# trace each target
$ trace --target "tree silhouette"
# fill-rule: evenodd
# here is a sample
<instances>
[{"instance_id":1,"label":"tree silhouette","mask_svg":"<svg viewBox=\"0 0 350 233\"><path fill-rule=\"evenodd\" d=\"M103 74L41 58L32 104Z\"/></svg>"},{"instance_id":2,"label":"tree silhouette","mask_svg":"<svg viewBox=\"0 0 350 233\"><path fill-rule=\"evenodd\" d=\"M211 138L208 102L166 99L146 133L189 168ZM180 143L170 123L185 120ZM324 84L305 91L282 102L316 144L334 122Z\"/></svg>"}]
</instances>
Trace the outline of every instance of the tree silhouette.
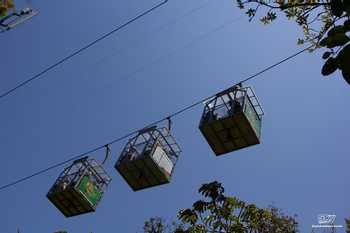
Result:
<instances>
[{"instance_id":1,"label":"tree silhouette","mask_svg":"<svg viewBox=\"0 0 350 233\"><path fill-rule=\"evenodd\" d=\"M345 218L346 226L346 233L350 233L350 218L346 219Z\"/></svg>"},{"instance_id":2,"label":"tree silhouette","mask_svg":"<svg viewBox=\"0 0 350 233\"><path fill-rule=\"evenodd\" d=\"M164 220L159 221L159 219L155 221L151 219L145 223L144 233L194 233L267 233L298 233L298 224L295 219L295 216L291 217L283 214L280 210L274 207L270 207L265 209L259 208L252 204L245 202L234 197L225 196L223 187L219 182L215 181L208 184L204 184L200 187L199 192L205 198L195 202L191 208L183 209L179 211L178 217L182 224L178 224L171 230L164 231L165 224Z\"/></svg>"},{"instance_id":3,"label":"tree silhouette","mask_svg":"<svg viewBox=\"0 0 350 233\"><path fill-rule=\"evenodd\" d=\"M13 8L14 8L14 4L12 0L0 0L0 18L6 16L8 11Z\"/></svg>"},{"instance_id":4,"label":"tree silhouette","mask_svg":"<svg viewBox=\"0 0 350 233\"><path fill-rule=\"evenodd\" d=\"M350 40L349 36L350 28L350 0L236 0L239 8L246 9L246 13L251 21L257 16L260 8L264 9L263 15L260 16L260 21L264 24L268 24L277 19L277 12L282 12L288 19L293 20L303 29L303 38L299 38L297 42L299 44L310 43L310 52L321 47L325 48L329 51L324 52L322 58L326 60L322 68L321 73L325 76L330 75L338 69L342 72L342 76L350 86Z\"/></svg>"}]
</instances>

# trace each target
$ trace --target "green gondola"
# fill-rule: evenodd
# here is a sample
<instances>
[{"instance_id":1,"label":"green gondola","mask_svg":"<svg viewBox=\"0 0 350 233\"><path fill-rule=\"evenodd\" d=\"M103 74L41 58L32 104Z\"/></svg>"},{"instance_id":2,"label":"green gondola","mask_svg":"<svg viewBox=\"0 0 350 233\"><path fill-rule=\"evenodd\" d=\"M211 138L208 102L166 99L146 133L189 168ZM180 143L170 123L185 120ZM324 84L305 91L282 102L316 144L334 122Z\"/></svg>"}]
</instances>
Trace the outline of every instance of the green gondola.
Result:
<instances>
[{"instance_id":1,"label":"green gondola","mask_svg":"<svg viewBox=\"0 0 350 233\"><path fill-rule=\"evenodd\" d=\"M137 135L129 140L115 165L115 168L121 175L133 190L136 191L168 183L170 182L171 178L181 150L167 128L160 128L152 127L147 129L139 131Z\"/></svg>"},{"instance_id":2,"label":"green gondola","mask_svg":"<svg viewBox=\"0 0 350 233\"><path fill-rule=\"evenodd\" d=\"M221 155L260 143L262 119L264 112L253 90L249 87L234 86L235 87L218 94L212 99L205 103L205 106L200 123L199 128L205 138L213 151L217 156Z\"/></svg>"},{"instance_id":3,"label":"green gondola","mask_svg":"<svg viewBox=\"0 0 350 233\"><path fill-rule=\"evenodd\" d=\"M66 168L60 175L46 196L66 217L70 217L95 211L103 196L104 192L110 183L111 179L105 171L102 166L98 164L95 160L87 157L74 161L73 164Z\"/></svg>"}]
</instances>

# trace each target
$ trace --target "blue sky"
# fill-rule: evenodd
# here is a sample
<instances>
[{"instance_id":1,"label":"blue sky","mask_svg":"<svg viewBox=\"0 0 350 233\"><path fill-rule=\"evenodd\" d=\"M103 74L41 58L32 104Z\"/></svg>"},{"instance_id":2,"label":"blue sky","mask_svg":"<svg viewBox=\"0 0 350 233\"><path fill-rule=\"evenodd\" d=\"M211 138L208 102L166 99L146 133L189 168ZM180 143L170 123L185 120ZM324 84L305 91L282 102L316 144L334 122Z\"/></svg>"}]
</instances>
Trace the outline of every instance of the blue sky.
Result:
<instances>
[{"instance_id":1,"label":"blue sky","mask_svg":"<svg viewBox=\"0 0 350 233\"><path fill-rule=\"evenodd\" d=\"M0 174L4 184L116 138L229 86L301 49L295 42L301 31L296 24L282 19L270 26L264 26L256 21L249 23L243 12L238 10L231 0L179 0L168 2L165 6L100 43L12 95L0 100L0 132L2 167ZM0 215L2 232L11 233L19 227L23 233L51 232L61 230L77 233L124 232L141 232L143 223L148 217L161 216L169 220L175 219L178 209L189 207L198 199L197 189L203 183L217 180L223 183L226 193L263 207L273 204L290 214L297 214L301 232L310 232L312 224L317 223L316 214L325 213L337 214L337 224L344 224L343 219L350 215L347 199L350 193L348 168L349 160L349 87L338 73L328 78L321 77L320 70L322 64L320 51L313 54L305 53L247 83L254 88L266 112L263 122L262 144L220 157L215 157L198 129L202 105L173 119L173 134L183 150L171 184L133 193L113 167L126 140L112 146L112 156L105 166L113 180L96 213L66 219L44 196L63 168L53 170L41 176L1 192L2 211ZM0 91L5 91L92 40L159 2L151 0L106 1L44 1L32 0L32 5L40 10L40 14L32 20L1 36L2 61L0 66L2 71ZM91 155L102 161L103 151Z\"/></svg>"}]
</instances>

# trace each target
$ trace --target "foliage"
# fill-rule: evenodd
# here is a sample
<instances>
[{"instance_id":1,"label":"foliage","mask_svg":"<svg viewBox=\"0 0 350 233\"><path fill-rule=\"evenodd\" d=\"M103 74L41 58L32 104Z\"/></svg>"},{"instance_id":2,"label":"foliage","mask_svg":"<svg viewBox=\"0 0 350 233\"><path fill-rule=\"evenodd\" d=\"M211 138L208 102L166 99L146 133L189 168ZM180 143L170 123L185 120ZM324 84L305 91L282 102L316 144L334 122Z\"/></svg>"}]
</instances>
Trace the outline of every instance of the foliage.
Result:
<instances>
[{"instance_id":1,"label":"foliage","mask_svg":"<svg viewBox=\"0 0 350 233\"><path fill-rule=\"evenodd\" d=\"M144 223L144 228L143 226L144 233L167 233L176 232L180 229L182 229L182 225L174 222L171 224L167 224L165 220L160 217L153 217Z\"/></svg>"},{"instance_id":2,"label":"foliage","mask_svg":"<svg viewBox=\"0 0 350 233\"><path fill-rule=\"evenodd\" d=\"M15 7L14 6L13 0L0 0L0 17L6 16L7 12L11 9Z\"/></svg>"},{"instance_id":3,"label":"foliage","mask_svg":"<svg viewBox=\"0 0 350 233\"><path fill-rule=\"evenodd\" d=\"M346 219L345 218L346 226L346 233L350 233L350 218Z\"/></svg>"},{"instance_id":4,"label":"foliage","mask_svg":"<svg viewBox=\"0 0 350 233\"><path fill-rule=\"evenodd\" d=\"M166 225L165 227L165 222L162 218L158 217L154 217L156 218L151 218L150 220L145 222L144 227L144 232L147 233L163 233L165 231Z\"/></svg>"},{"instance_id":5,"label":"foliage","mask_svg":"<svg viewBox=\"0 0 350 233\"><path fill-rule=\"evenodd\" d=\"M263 7L265 10L264 14L259 20L264 24L268 24L277 19L277 12L282 12L288 19L296 21L298 25L302 28L304 36L296 41L299 44L310 43L309 51L313 51L318 48L323 47L329 50L322 55L323 59L327 59L322 69L321 73L326 76L331 74L338 69L341 71L344 79L350 86L350 40L349 36L350 30L350 0L236 0L239 8L243 9L248 8L246 11L250 21L257 15L259 8Z\"/></svg>"},{"instance_id":6,"label":"foliage","mask_svg":"<svg viewBox=\"0 0 350 233\"><path fill-rule=\"evenodd\" d=\"M294 217L287 216L280 212L280 210L274 207L263 209L257 207L253 204L249 204L237 198L224 195L224 189L221 184L216 181L208 184L204 184L200 187L199 192L204 198L204 199L196 201L191 208L185 209L179 211L178 217L182 224L177 226L174 231L168 231L166 232L183 233L238 233L298 233L298 224ZM160 233L154 226L155 231L150 231L152 228L147 225L147 229L144 228L146 233ZM153 224L156 228L159 222L153 220Z\"/></svg>"}]
</instances>

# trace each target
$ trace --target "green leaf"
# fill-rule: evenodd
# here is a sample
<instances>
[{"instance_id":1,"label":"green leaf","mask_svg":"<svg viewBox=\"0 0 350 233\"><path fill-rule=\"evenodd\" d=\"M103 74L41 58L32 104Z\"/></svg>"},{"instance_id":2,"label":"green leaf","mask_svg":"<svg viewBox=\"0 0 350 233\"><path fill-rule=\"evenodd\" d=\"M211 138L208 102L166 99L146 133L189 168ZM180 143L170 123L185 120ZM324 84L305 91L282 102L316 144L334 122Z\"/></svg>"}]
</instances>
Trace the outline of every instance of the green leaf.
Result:
<instances>
[{"instance_id":1,"label":"green leaf","mask_svg":"<svg viewBox=\"0 0 350 233\"><path fill-rule=\"evenodd\" d=\"M207 215L209 216L205 217L204 222L205 224L210 225L211 225L214 220L214 215Z\"/></svg>"},{"instance_id":2,"label":"green leaf","mask_svg":"<svg viewBox=\"0 0 350 233\"><path fill-rule=\"evenodd\" d=\"M337 59L330 57L325 63L322 68L322 72L321 70L322 75L327 76L331 74L337 70L338 66L338 64Z\"/></svg>"},{"instance_id":3,"label":"green leaf","mask_svg":"<svg viewBox=\"0 0 350 233\"><path fill-rule=\"evenodd\" d=\"M328 48L329 43L330 45L332 41L331 37L326 37L322 39L319 44L321 44L319 45L323 47L327 46Z\"/></svg>"},{"instance_id":4,"label":"green leaf","mask_svg":"<svg viewBox=\"0 0 350 233\"><path fill-rule=\"evenodd\" d=\"M350 40L348 36L344 33L337 33L339 34L335 34L333 37L333 42L335 46L333 47L338 46L343 46L349 42Z\"/></svg>"},{"instance_id":5,"label":"green leaf","mask_svg":"<svg viewBox=\"0 0 350 233\"><path fill-rule=\"evenodd\" d=\"M277 18L277 16L275 12L269 12L267 15L268 18L271 22Z\"/></svg>"},{"instance_id":6,"label":"green leaf","mask_svg":"<svg viewBox=\"0 0 350 233\"><path fill-rule=\"evenodd\" d=\"M202 213L207 209L208 203L201 200L198 201L193 204L193 208L194 210L199 212Z\"/></svg>"},{"instance_id":7,"label":"green leaf","mask_svg":"<svg viewBox=\"0 0 350 233\"><path fill-rule=\"evenodd\" d=\"M344 33L340 33L334 34L333 33L331 34L320 41L320 46L329 48L333 48L339 46L343 46L349 42L350 40L348 36Z\"/></svg>"},{"instance_id":8,"label":"green leaf","mask_svg":"<svg viewBox=\"0 0 350 233\"><path fill-rule=\"evenodd\" d=\"M349 0L345 0L343 1L344 9L349 16L350 16L350 1Z\"/></svg>"},{"instance_id":9,"label":"green leaf","mask_svg":"<svg viewBox=\"0 0 350 233\"><path fill-rule=\"evenodd\" d=\"M333 36L339 33L344 33L346 32L344 26L342 25L338 25L336 26L335 26L328 31L327 35L329 36Z\"/></svg>"},{"instance_id":10,"label":"green leaf","mask_svg":"<svg viewBox=\"0 0 350 233\"><path fill-rule=\"evenodd\" d=\"M5 7L0 6L0 17L2 17L6 16L7 10L7 8Z\"/></svg>"},{"instance_id":11,"label":"green leaf","mask_svg":"<svg viewBox=\"0 0 350 233\"><path fill-rule=\"evenodd\" d=\"M266 17L262 17L261 19L260 17L260 21L265 25L269 23L268 19Z\"/></svg>"},{"instance_id":12,"label":"green leaf","mask_svg":"<svg viewBox=\"0 0 350 233\"><path fill-rule=\"evenodd\" d=\"M246 13L249 17L253 17L255 15L256 11L254 9L250 8L249 8Z\"/></svg>"},{"instance_id":13,"label":"green leaf","mask_svg":"<svg viewBox=\"0 0 350 233\"><path fill-rule=\"evenodd\" d=\"M324 53L322 57L324 59L326 59L330 57L331 53L332 52L328 52L328 51Z\"/></svg>"},{"instance_id":14,"label":"green leaf","mask_svg":"<svg viewBox=\"0 0 350 233\"><path fill-rule=\"evenodd\" d=\"M342 70L342 75L345 81L350 85L350 71L344 70Z\"/></svg>"},{"instance_id":15,"label":"green leaf","mask_svg":"<svg viewBox=\"0 0 350 233\"><path fill-rule=\"evenodd\" d=\"M350 44L347 44L338 54L337 59L339 64L339 68L343 70L349 68L350 68Z\"/></svg>"},{"instance_id":16,"label":"green leaf","mask_svg":"<svg viewBox=\"0 0 350 233\"><path fill-rule=\"evenodd\" d=\"M214 201L224 193L224 189L220 183L216 181L215 181L208 184L204 184L200 187L199 192L200 193L204 196L207 197L209 197Z\"/></svg>"},{"instance_id":17,"label":"green leaf","mask_svg":"<svg viewBox=\"0 0 350 233\"><path fill-rule=\"evenodd\" d=\"M342 15L345 9L344 8L344 4L343 6L342 0L331 0L330 7L331 5L331 13L336 16L339 17Z\"/></svg>"},{"instance_id":18,"label":"green leaf","mask_svg":"<svg viewBox=\"0 0 350 233\"><path fill-rule=\"evenodd\" d=\"M183 209L185 210L180 210L179 215L179 219L184 222L186 223L195 224L197 222L198 218L197 214L190 209Z\"/></svg>"},{"instance_id":19,"label":"green leaf","mask_svg":"<svg viewBox=\"0 0 350 233\"><path fill-rule=\"evenodd\" d=\"M302 39L298 38L297 43L299 45L301 45L305 43L306 42Z\"/></svg>"},{"instance_id":20,"label":"green leaf","mask_svg":"<svg viewBox=\"0 0 350 233\"><path fill-rule=\"evenodd\" d=\"M345 32L349 32L350 30L350 19L349 19L345 21L344 24L344 30Z\"/></svg>"},{"instance_id":21,"label":"green leaf","mask_svg":"<svg viewBox=\"0 0 350 233\"><path fill-rule=\"evenodd\" d=\"M237 0L238 7L241 9L244 9L244 5L241 0Z\"/></svg>"},{"instance_id":22,"label":"green leaf","mask_svg":"<svg viewBox=\"0 0 350 233\"><path fill-rule=\"evenodd\" d=\"M220 227L222 227L222 223L220 221L216 221L213 225L213 229L215 229L215 230Z\"/></svg>"},{"instance_id":23,"label":"green leaf","mask_svg":"<svg viewBox=\"0 0 350 233\"><path fill-rule=\"evenodd\" d=\"M339 53L337 57L339 65L339 69L341 69L344 80L350 85L350 44L349 44L343 48Z\"/></svg>"},{"instance_id":24,"label":"green leaf","mask_svg":"<svg viewBox=\"0 0 350 233\"><path fill-rule=\"evenodd\" d=\"M289 10L288 8L285 12L286 16L289 20L294 18L296 15L297 14L293 11L292 11L291 7Z\"/></svg>"}]
</instances>

